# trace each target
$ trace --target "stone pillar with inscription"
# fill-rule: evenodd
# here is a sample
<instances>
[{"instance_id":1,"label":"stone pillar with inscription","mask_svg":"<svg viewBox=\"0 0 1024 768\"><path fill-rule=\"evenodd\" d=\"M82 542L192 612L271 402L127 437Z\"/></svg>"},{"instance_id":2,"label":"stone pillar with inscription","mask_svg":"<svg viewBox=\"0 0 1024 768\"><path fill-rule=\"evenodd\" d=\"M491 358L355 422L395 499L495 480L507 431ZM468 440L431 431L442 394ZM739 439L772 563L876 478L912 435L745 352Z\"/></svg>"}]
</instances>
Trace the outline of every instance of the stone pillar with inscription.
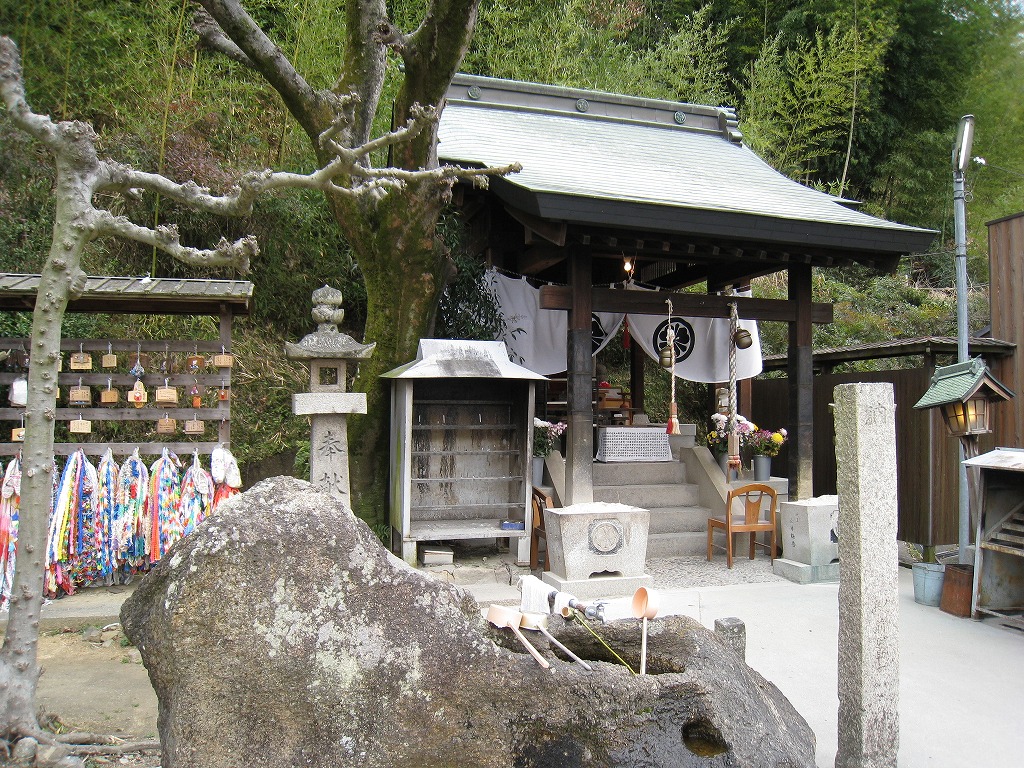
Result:
<instances>
[{"instance_id":1,"label":"stone pillar with inscription","mask_svg":"<svg viewBox=\"0 0 1024 768\"><path fill-rule=\"evenodd\" d=\"M348 414L366 414L366 394L346 392L347 361L368 359L376 344L363 345L337 329L344 317L341 292L327 285L313 292L313 318L318 324L317 331L306 336L298 344L286 343L286 357L307 362L310 368L310 392L293 395L293 410L296 415L307 415L311 418L310 481L317 489L339 498L346 506L350 506L350 490L347 427Z\"/></svg>"}]
</instances>

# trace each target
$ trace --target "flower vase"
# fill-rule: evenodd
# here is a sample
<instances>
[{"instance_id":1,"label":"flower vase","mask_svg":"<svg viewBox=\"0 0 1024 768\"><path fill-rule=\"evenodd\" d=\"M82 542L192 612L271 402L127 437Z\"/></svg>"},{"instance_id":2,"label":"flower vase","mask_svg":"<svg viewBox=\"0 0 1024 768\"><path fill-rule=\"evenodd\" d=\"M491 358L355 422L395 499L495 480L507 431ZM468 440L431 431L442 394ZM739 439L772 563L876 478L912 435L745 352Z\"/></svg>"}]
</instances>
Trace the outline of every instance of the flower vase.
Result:
<instances>
[{"instance_id":1,"label":"flower vase","mask_svg":"<svg viewBox=\"0 0 1024 768\"><path fill-rule=\"evenodd\" d=\"M753 478L755 482L766 482L770 480L771 474L771 465L772 457L763 455L754 455L752 458Z\"/></svg>"},{"instance_id":2,"label":"flower vase","mask_svg":"<svg viewBox=\"0 0 1024 768\"><path fill-rule=\"evenodd\" d=\"M543 483L543 476L545 464L545 458L543 457L534 456L532 459L532 484L535 486L541 486Z\"/></svg>"}]
</instances>

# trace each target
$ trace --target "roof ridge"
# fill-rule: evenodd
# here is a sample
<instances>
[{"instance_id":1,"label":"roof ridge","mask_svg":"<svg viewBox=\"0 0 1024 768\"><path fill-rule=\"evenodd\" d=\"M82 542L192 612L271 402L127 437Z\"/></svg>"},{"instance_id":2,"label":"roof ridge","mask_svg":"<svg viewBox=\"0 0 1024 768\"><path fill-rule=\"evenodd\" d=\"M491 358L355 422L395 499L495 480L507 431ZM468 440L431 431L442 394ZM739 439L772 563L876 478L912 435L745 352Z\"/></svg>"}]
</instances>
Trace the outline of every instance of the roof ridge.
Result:
<instances>
[{"instance_id":1,"label":"roof ridge","mask_svg":"<svg viewBox=\"0 0 1024 768\"><path fill-rule=\"evenodd\" d=\"M735 109L731 107L703 105L618 94L610 92L495 78L459 73L454 76L446 97L447 102L463 104L479 104L494 108L564 114L593 119L642 124L716 134L733 143L743 143Z\"/></svg>"}]
</instances>

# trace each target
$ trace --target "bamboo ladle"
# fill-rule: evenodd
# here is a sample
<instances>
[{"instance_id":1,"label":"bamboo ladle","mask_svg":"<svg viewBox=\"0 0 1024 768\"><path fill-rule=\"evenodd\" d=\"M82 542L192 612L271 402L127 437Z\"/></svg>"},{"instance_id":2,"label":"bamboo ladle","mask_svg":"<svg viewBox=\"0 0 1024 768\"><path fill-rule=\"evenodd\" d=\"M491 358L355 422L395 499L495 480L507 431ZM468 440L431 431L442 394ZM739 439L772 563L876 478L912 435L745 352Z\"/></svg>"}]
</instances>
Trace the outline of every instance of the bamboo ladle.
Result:
<instances>
[{"instance_id":1,"label":"bamboo ladle","mask_svg":"<svg viewBox=\"0 0 1024 768\"><path fill-rule=\"evenodd\" d=\"M520 630L523 614L512 608L491 603L487 610L486 618L488 622L500 628L510 628L526 649L543 669L547 669L551 666L548 661L542 657L536 649L525 637Z\"/></svg>"},{"instance_id":2,"label":"bamboo ladle","mask_svg":"<svg viewBox=\"0 0 1024 768\"><path fill-rule=\"evenodd\" d=\"M646 675L647 638L648 632L648 619L656 617L659 606L659 599L656 593L644 587L640 587L635 592L632 601L632 612L634 617L642 619L642 634L640 664L640 675Z\"/></svg>"},{"instance_id":3,"label":"bamboo ladle","mask_svg":"<svg viewBox=\"0 0 1024 768\"><path fill-rule=\"evenodd\" d=\"M579 657L552 635L550 633L547 628L547 616L542 614L530 613L522 613L520 626L524 629L539 631L553 644L586 670L592 672L592 667L585 661Z\"/></svg>"}]
</instances>

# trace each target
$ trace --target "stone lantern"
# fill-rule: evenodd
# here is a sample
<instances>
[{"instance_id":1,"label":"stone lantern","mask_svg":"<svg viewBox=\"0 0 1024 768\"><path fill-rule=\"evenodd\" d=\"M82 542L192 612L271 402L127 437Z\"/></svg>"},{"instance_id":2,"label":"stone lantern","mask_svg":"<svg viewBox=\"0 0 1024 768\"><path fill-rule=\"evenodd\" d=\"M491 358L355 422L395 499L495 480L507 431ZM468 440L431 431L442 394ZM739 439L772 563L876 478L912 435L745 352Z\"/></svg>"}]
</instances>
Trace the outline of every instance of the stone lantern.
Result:
<instances>
[{"instance_id":1,"label":"stone lantern","mask_svg":"<svg viewBox=\"0 0 1024 768\"><path fill-rule=\"evenodd\" d=\"M289 359L307 362L310 368L310 393L298 393L293 396L293 412L297 415L306 415L311 417L310 481L317 489L331 494L350 507L350 490L347 431L347 414L367 412L366 394L346 392L347 361L369 359L376 344L363 345L338 330L338 326L344 318L341 291L326 285L313 292L313 318L318 324L316 331L307 335L298 343L285 343L285 353Z\"/></svg>"}]
</instances>

